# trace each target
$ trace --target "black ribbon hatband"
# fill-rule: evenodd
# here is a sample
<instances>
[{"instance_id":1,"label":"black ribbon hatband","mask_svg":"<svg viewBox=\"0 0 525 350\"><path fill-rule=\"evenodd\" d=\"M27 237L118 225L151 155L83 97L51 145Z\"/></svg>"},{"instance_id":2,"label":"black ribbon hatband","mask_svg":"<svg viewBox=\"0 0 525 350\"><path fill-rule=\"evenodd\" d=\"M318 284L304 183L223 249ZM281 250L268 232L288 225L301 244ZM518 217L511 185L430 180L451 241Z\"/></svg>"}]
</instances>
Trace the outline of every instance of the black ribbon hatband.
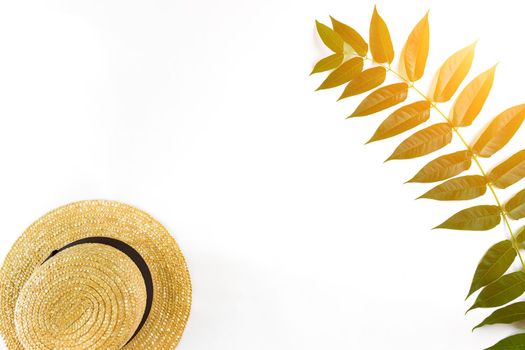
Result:
<instances>
[{"instance_id":1,"label":"black ribbon hatband","mask_svg":"<svg viewBox=\"0 0 525 350\"><path fill-rule=\"evenodd\" d=\"M113 238L105 237L88 237L72 242L61 248L53 251L50 255L44 262L50 259L59 253L69 248L82 244L94 243L107 245L119 250L128 256L133 261L140 271L144 280L147 294L146 305L142 319L134 333L128 341L128 343L136 336L144 325L152 308L153 296L153 284L151 272L145 261L139 253L134 248L122 241Z\"/></svg>"}]
</instances>

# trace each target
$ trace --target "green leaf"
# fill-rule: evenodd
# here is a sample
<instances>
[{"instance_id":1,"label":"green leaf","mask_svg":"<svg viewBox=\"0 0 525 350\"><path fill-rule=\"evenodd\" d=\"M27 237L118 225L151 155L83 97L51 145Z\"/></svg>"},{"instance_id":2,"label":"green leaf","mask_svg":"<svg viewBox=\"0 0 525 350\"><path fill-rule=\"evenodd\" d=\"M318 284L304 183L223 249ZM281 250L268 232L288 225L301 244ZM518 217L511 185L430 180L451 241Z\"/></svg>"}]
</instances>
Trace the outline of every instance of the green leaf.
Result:
<instances>
[{"instance_id":1,"label":"green leaf","mask_svg":"<svg viewBox=\"0 0 525 350\"><path fill-rule=\"evenodd\" d=\"M360 57L354 57L344 63L336 69L330 73L323 83L319 86L318 90L326 89L336 87L345 83L346 83L354 78L362 71L363 65L363 59Z\"/></svg>"},{"instance_id":2,"label":"green leaf","mask_svg":"<svg viewBox=\"0 0 525 350\"><path fill-rule=\"evenodd\" d=\"M518 334L510 336L500 341L494 345L490 347L485 349L486 350L525 350L525 333L521 333L523 334Z\"/></svg>"},{"instance_id":3,"label":"green leaf","mask_svg":"<svg viewBox=\"0 0 525 350\"><path fill-rule=\"evenodd\" d=\"M467 150L465 150L441 156L429 162L411 179L407 182L424 183L428 183L440 181L453 177L470 168L472 159L472 154Z\"/></svg>"},{"instance_id":4,"label":"green leaf","mask_svg":"<svg viewBox=\"0 0 525 350\"><path fill-rule=\"evenodd\" d=\"M467 200L476 198L484 194L487 188L487 183L485 177L478 175L469 175L465 176L454 178L436 186L418 198L424 198L438 200Z\"/></svg>"},{"instance_id":5,"label":"green leaf","mask_svg":"<svg viewBox=\"0 0 525 350\"><path fill-rule=\"evenodd\" d=\"M525 217L525 188L512 197L504 206L506 212L509 217L515 220L518 220Z\"/></svg>"},{"instance_id":6,"label":"green leaf","mask_svg":"<svg viewBox=\"0 0 525 350\"><path fill-rule=\"evenodd\" d=\"M339 100L366 92L375 88L383 83L386 77L386 69L381 66L377 66L363 71L354 79L348 83L338 100Z\"/></svg>"},{"instance_id":7,"label":"green leaf","mask_svg":"<svg viewBox=\"0 0 525 350\"><path fill-rule=\"evenodd\" d=\"M369 35L370 41L370 49L373 57L376 62L381 63L391 63L394 58L394 52L392 43L390 35L388 28L386 24L377 11L375 5L370 26L370 31Z\"/></svg>"},{"instance_id":8,"label":"green leaf","mask_svg":"<svg viewBox=\"0 0 525 350\"><path fill-rule=\"evenodd\" d=\"M516 256L516 252L510 240L504 240L493 245L484 255L479 263L475 272L467 298L474 292L483 287L496 280L504 274L512 264Z\"/></svg>"},{"instance_id":9,"label":"green leaf","mask_svg":"<svg viewBox=\"0 0 525 350\"><path fill-rule=\"evenodd\" d=\"M415 127L428 120L430 115L430 103L427 101L419 101L404 106L396 110L387 118L383 122L378 128L372 137L367 143L384 139L397 135Z\"/></svg>"},{"instance_id":10,"label":"green leaf","mask_svg":"<svg viewBox=\"0 0 525 350\"><path fill-rule=\"evenodd\" d=\"M343 53L343 41L341 37L333 30L319 21L316 21L316 27L319 35L324 44L331 50L337 53Z\"/></svg>"},{"instance_id":11,"label":"green leaf","mask_svg":"<svg viewBox=\"0 0 525 350\"><path fill-rule=\"evenodd\" d=\"M451 142L452 136L452 131L450 125L446 123L441 123L432 125L424 129L418 131L403 141L395 150L387 160L400 159L407 159L419 157L430 153L442 148Z\"/></svg>"},{"instance_id":12,"label":"green leaf","mask_svg":"<svg viewBox=\"0 0 525 350\"><path fill-rule=\"evenodd\" d=\"M360 103L356 109L348 118L364 116L372 114L388 108L402 102L406 99L408 92L408 85L405 83L397 83L381 87L371 93Z\"/></svg>"},{"instance_id":13,"label":"green leaf","mask_svg":"<svg viewBox=\"0 0 525 350\"><path fill-rule=\"evenodd\" d=\"M317 62L312 71L311 74L313 74L326 71L333 69L337 67L343 62L344 56L342 53L336 53L334 54L324 58Z\"/></svg>"},{"instance_id":14,"label":"green leaf","mask_svg":"<svg viewBox=\"0 0 525 350\"><path fill-rule=\"evenodd\" d=\"M519 128L525 118L525 104L521 104L510 108L504 111L492 120L492 121L479 137L472 147L474 153L481 157L490 157L508 143Z\"/></svg>"},{"instance_id":15,"label":"green leaf","mask_svg":"<svg viewBox=\"0 0 525 350\"><path fill-rule=\"evenodd\" d=\"M334 18L330 16L332 23L335 32L339 34L339 36L355 50L358 55L363 56L367 55L368 49L368 45L361 35L355 30L349 26L343 23L338 21Z\"/></svg>"},{"instance_id":16,"label":"green leaf","mask_svg":"<svg viewBox=\"0 0 525 350\"><path fill-rule=\"evenodd\" d=\"M517 243L522 244L525 240L525 226L523 226L514 233L514 235L516 239Z\"/></svg>"},{"instance_id":17,"label":"green leaf","mask_svg":"<svg viewBox=\"0 0 525 350\"><path fill-rule=\"evenodd\" d=\"M522 179L525 175L525 150L521 150L497 166L490 172L488 176L493 185L497 187L502 189L506 188Z\"/></svg>"},{"instance_id":18,"label":"green leaf","mask_svg":"<svg viewBox=\"0 0 525 350\"><path fill-rule=\"evenodd\" d=\"M487 308L500 306L506 304L522 295L525 291L525 273L522 271L518 271L503 276L485 287L480 293L472 306L468 311L478 308Z\"/></svg>"},{"instance_id":19,"label":"green leaf","mask_svg":"<svg viewBox=\"0 0 525 350\"><path fill-rule=\"evenodd\" d=\"M501 220L500 210L497 206L491 205L480 205L472 207L460 211L452 216L444 222L436 227L435 228L462 230L474 230L479 231L490 230L499 224Z\"/></svg>"},{"instance_id":20,"label":"green leaf","mask_svg":"<svg viewBox=\"0 0 525 350\"><path fill-rule=\"evenodd\" d=\"M480 112L489 94L493 83L495 70L496 66L493 66L492 68L482 73L478 76L465 87L456 100L452 108L451 117L452 124L457 127L462 127L471 125L473 121Z\"/></svg>"},{"instance_id":21,"label":"green leaf","mask_svg":"<svg viewBox=\"0 0 525 350\"><path fill-rule=\"evenodd\" d=\"M475 48L475 43L474 43L458 51L448 58L438 71L436 76L432 85L430 96L434 102L446 102L452 97L468 73L470 69L473 60Z\"/></svg>"},{"instance_id":22,"label":"green leaf","mask_svg":"<svg viewBox=\"0 0 525 350\"><path fill-rule=\"evenodd\" d=\"M473 329L479 328L486 325L501 324L508 324L523 320L525 319L525 302L517 302L504 307L495 311Z\"/></svg>"},{"instance_id":23,"label":"green leaf","mask_svg":"<svg viewBox=\"0 0 525 350\"><path fill-rule=\"evenodd\" d=\"M423 18L418 23L412 31L409 36L402 51L400 64L401 72L409 81L413 82L418 80L423 76L426 64L429 48L429 34L428 11Z\"/></svg>"}]
</instances>

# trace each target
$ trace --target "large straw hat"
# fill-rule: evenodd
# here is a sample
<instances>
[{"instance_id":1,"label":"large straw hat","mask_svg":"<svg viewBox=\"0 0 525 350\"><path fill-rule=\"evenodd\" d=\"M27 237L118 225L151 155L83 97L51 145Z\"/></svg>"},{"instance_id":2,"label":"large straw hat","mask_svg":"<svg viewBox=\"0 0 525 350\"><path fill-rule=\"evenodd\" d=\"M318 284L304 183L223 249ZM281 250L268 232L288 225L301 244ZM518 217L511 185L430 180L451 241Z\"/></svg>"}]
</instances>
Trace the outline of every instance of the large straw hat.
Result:
<instances>
[{"instance_id":1,"label":"large straw hat","mask_svg":"<svg viewBox=\"0 0 525 350\"><path fill-rule=\"evenodd\" d=\"M176 242L161 224L144 212L127 205L110 201L82 201L63 206L47 214L31 225L16 242L8 254L0 271L0 329L9 350L72 349L127 349L154 350L174 349L179 342L189 316L191 301L191 282L184 258Z\"/></svg>"}]
</instances>

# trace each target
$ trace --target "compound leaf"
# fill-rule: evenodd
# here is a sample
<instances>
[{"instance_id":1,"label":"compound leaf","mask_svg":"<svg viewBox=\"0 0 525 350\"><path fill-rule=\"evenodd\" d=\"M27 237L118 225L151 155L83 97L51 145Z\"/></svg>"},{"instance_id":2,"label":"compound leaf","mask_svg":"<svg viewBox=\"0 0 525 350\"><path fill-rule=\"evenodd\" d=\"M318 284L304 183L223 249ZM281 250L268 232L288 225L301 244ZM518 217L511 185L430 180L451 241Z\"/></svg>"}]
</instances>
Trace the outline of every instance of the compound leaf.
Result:
<instances>
[{"instance_id":1,"label":"compound leaf","mask_svg":"<svg viewBox=\"0 0 525 350\"><path fill-rule=\"evenodd\" d=\"M370 26L370 49L373 57L376 62L381 63L392 63L394 56L394 52L392 43L390 35L388 28L386 24L377 11L375 6L374 9Z\"/></svg>"},{"instance_id":2,"label":"compound leaf","mask_svg":"<svg viewBox=\"0 0 525 350\"><path fill-rule=\"evenodd\" d=\"M367 143L392 137L415 127L428 120L430 115L430 103L427 101L418 101L399 108L387 117L378 128L372 137Z\"/></svg>"},{"instance_id":3,"label":"compound leaf","mask_svg":"<svg viewBox=\"0 0 525 350\"><path fill-rule=\"evenodd\" d=\"M363 67L363 59L360 57L354 57L344 63L336 69L330 73L317 90L332 88L346 83L354 78L362 71Z\"/></svg>"},{"instance_id":4,"label":"compound leaf","mask_svg":"<svg viewBox=\"0 0 525 350\"><path fill-rule=\"evenodd\" d=\"M510 218L517 220L525 217L525 189L524 189L513 196L504 206L507 213Z\"/></svg>"},{"instance_id":5,"label":"compound leaf","mask_svg":"<svg viewBox=\"0 0 525 350\"><path fill-rule=\"evenodd\" d=\"M408 90L408 85L405 83L397 83L381 87L371 93L360 103L356 109L348 118L364 116L372 114L388 108L402 102L407 98Z\"/></svg>"},{"instance_id":6,"label":"compound leaf","mask_svg":"<svg viewBox=\"0 0 525 350\"><path fill-rule=\"evenodd\" d=\"M447 123L442 123L438 124L435 124L418 131L403 141L395 150L387 160L400 159L407 159L419 157L430 153L442 148L451 142L452 136L452 131L450 125Z\"/></svg>"},{"instance_id":7,"label":"compound leaf","mask_svg":"<svg viewBox=\"0 0 525 350\"><path fill-rule=\"evenodd\" d=\"M492 205L480 205L472 207L460 211L452 216L441 224L434 228L438 228L460 230L471 230L482 231L489 230L497 226L501 220L500 210L498 206Z\"/></svg>"},{"instance_id":8,"label":"compound leaf","mask_svg":"<svg viewBox=\"0 0 525 350\"><path fill-rule=\"evenodd\" d=\"M344 56L342 53L335 53L331 55L324 58L317 62L312 71L310 74L313 74L326 71L331 70L337 67L343 62Z\"/></svg>"},{"instance_id":9,"label":"compound leaf","mask_svg":"<svg viewBox=\"0 0 525 350\"><path fill-rule=\"evenodd\" d=\"M316 27L319 35L324 44L331 50L337 53L343 53L343 41L341 37L333 30L319 21L316 21Z\"/></svg>"},{"instance_id":10,"label":"compound leaf","mask_svg":"<svg viewBox=\"0 0 525 350\"><path fill-rule=\"evenodd\" d=\"M497 166L490 172L488 176L493 185L497 187L502 189L506 188L522 179L525 175L525 150L521 150Z\"/></svg>"},{"instance_id":11,"label":"compound leaf","mask_svg":"<svg viewBox=\"0 0 525 350\"><path fill-rule=\"evenodd\" d=\"M473 293L479 289L498 279L500 277L507 271L514 261L517 254L513 246L512 242L508 240L504 240L493 245L484 255L479 263L475 272L467 298Z\"/></svg>"},{"instance_id":12,"label":"compound leaf","mask_svg":"<svg viewBox=\"0 0 525 350\"><path fill-rule=\"evenodd\" d=\"M368 49L368 45L361 35L354 29L347 25L343 23L338 21L334 18L330 16L332 23L333 29L339 36L355 50L358 55L363 56L367 55Z\"/></svg>"},{"instance_id":13,"label":"compound leaf","mask_svg":"<svg viewBox=\"0 0 525 350\"><path fill-rule=\"evenodd\" d=\"M522 271L518 271L503 276L485 287L480 293L474 303L468 311L478 308L485 308L501 306L521 296L525 291L525 273Z\"/></svg>"},{"instance_id":14,"label":"compound leaf","mask_svg":"<svg viewBox=\"0 0 525 350\"><path fill-rule=\"evenodd\" d=\"M474 56L475 46L476 42L458 51L448 58L438 71L433 84L430 95L433 101L438 102L445 102L451 99L461 83L469 72Z\"/></svg>"},{"instance_id":15,"label":"compound leaf","mask_svg":"<svg viewBox=\"0 0 525 350\"><path fill-rule=\"evenodd\" d=\"M426 64L429 48L429 34L428 11L423 18L418 23L412 31L409 36L402 51L400 66L402 74L406 76L409 81L413 82L418 80L423 76Z\"/></svg>"},{"instance_id":16,"label":"compound leaf","mask_svg":"<svg viewBox=\"0 0 525 350\"><path fill-rule=\"evenodd\" d=\"M521 104L507 109L494 118L485 130L481 134L472 147L474 153L481 157L489 157L498 151L507 144L519 128L525 118L525 104Z\"/></svg>"},{"instance_id":17,"label":"compound leaf","mask_svg":"<svg viewBox=\"0 0 525 350\"><path fill-rule=\"evenodd\" d=\"M428 183L440 181L453 177L470 168L472 160L472 154L467 150L465 150L441 156L429 162L411 179L407 182L424 183Z\"/></svg>"},{"instance_id":18,"label":"compound leaf","mask_svg":"<svg viewBox=\"0 0 525 350\"><path fill-rule=\"evenodd\" d=\"M525 350L525 333L521 333L523 334L518 334L510 336L500 341L494 345L490 347L485 349L486 350Z\"/></svg>"},{"instance_id":19,"label":"compound leaf","mask_svg":"<svg viewBox=\"0 0 525 350\"><path fill-rule=\"evenodd\" d=\"M480 112L488 96L493 84L494 77L496 66L493 67L482 73L470 82L461 92L453 105L450 119L455 127L459 127L470 126Z\"/></svg>"},{"instance_id":20,"label":"compound leaf","mask_svg":"<svg viewBox=\"0 0 525 350\"><path fill-rule=\"evenodd\" d=\"M478 175L468 175L451 179L440 184L428 191L418 198L424 198L438 200L467 200L477 198L485 193L487 189L487 183L485 177Z\"/></svg>"},{"instance_id":21,"label":"compound leaf","mask_svg":"<svg viewBox=\"0 0 525 350\"><path fill-rule=\"evenodd\" d=\"M495 311L474 328L475 329L486 325L499 324L508 324L523 320L525 319L525 302L516 302Z\"/></svg>"},{"instance_id":22,"label":"compound leaf","mask_svg":"<svg viewBox=\"0 0 525 350\"><path fill-rule=\"evenodd\" d=\"M338 100L363 93L373 89L377 87L383 83L386 77L386 69L381 66L376 66L363 71L356 77L348 83Z\"/></svg>"}]
</instances>

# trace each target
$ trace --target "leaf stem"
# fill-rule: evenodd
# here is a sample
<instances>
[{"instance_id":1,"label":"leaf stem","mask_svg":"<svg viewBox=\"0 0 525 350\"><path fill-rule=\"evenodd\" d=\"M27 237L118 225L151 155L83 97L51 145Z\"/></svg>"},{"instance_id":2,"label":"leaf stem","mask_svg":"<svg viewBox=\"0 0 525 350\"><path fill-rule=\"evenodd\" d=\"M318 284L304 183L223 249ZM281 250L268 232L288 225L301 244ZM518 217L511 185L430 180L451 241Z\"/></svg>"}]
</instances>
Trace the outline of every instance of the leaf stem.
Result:
<instances>
[{"instance_id":1,"label":"leaf stem","mask_svg":"<svg viewBox=\"0 0 525 350\"><path fill-rule=\"evenodd\" d=\"M431 106L436 112L442 116L451 127L453 131L458 137L469 152L482 175L485 179L488 187L493 196L500 211L505 225L510 233L511 241L522 266L523 271L525 272L525 264L519 248L519 244L510 224L507 214L495 190L477 156L473 151L470 145L461 134L458 128L452 124L450 120L441 110L434 101L433 102L430 98L414 85L414 83L409 81L396 71L391 68L390 64L388 65L382 65L386 70L391 73L404 82L424 99L429 102ZM367 60L372 61L372 59L365 55L364 59Z\"/></svg>"}]
</instances>

